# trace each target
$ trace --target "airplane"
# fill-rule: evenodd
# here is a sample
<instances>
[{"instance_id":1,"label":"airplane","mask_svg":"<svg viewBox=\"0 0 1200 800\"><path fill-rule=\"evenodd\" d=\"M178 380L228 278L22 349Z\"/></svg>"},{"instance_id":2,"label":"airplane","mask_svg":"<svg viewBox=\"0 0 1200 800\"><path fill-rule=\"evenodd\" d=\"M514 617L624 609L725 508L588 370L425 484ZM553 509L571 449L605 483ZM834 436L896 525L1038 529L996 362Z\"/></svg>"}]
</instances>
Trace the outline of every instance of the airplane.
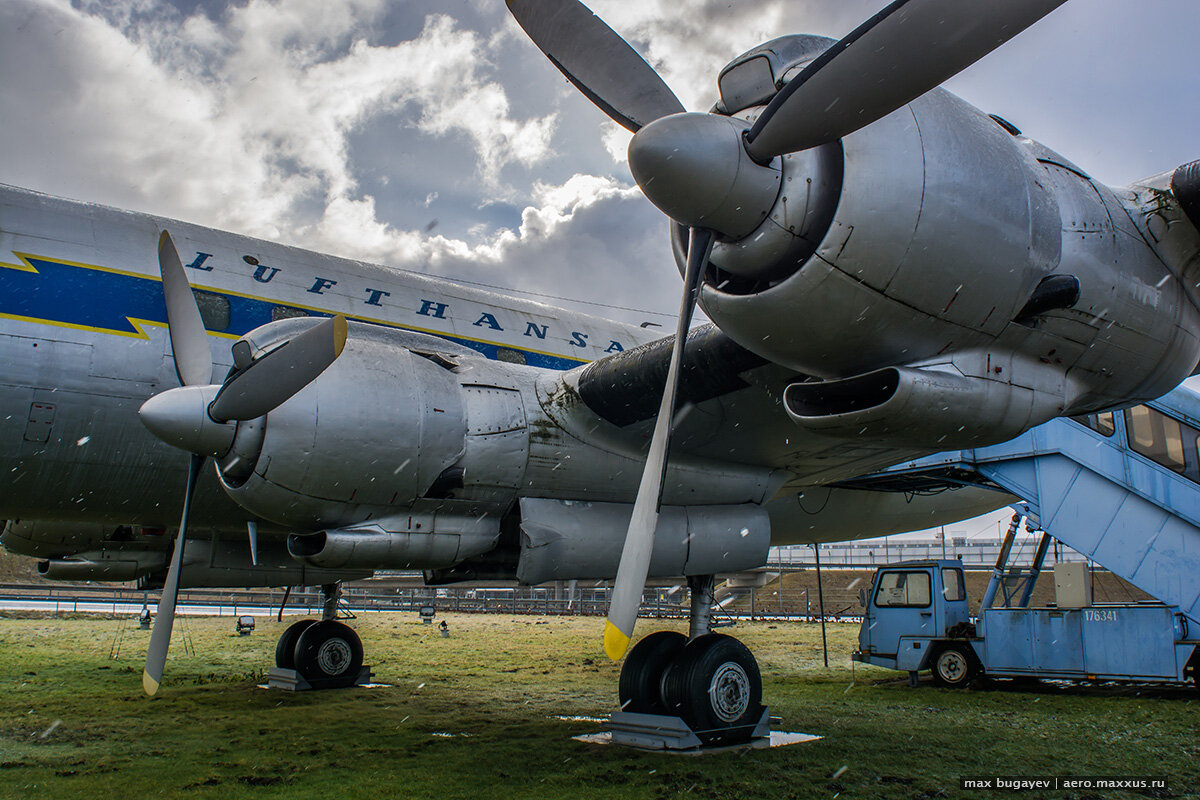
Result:
<instances>
[{"instance_id":1,"label":"airplane","mask_svg":"<svg viewBox=\"0 0 1200 800\"><path fill-rule=\"evenodd\" d=\"M509 11L553 64L609 117L632 131L629 168L646 197L670 218L673 252L685 284L674 336L442 280L7 186L0 195L0 515L6 549L40 558L47 578L128 580L163 589L142 683L149 694L160 688L179 586L323 586L326 613L285 630L275 658L319 687L353 683L364 656L357 634L335 618L338 584L383 569L422 569L431 584L475 579L614 580L603 646L622 666L619 695L625 710L676 713L710 742L739 741L761 712L761 679L752 653L734 638L710 632L713 576L762 566L771 545L864 538L954 522L1009 504L1009 495L948 481L915 494L862 480L882 468L929 453L999 443L1058 416L1092 413L1157 398L1195 372L1200 358L1200 161L1126 187L1105 187L1068 160L937 86L1055 9L1063 0L1022 0L980 7L947 0L896 0L841 40L788 34L747 51L720 70L713 110L689 114L649 64L578 0L508 0ZM689 635L658 631L631 645L644 581L683 575L693 592ZM697 302L712 323L690 326Z\"/></svg>"}]
</instances>

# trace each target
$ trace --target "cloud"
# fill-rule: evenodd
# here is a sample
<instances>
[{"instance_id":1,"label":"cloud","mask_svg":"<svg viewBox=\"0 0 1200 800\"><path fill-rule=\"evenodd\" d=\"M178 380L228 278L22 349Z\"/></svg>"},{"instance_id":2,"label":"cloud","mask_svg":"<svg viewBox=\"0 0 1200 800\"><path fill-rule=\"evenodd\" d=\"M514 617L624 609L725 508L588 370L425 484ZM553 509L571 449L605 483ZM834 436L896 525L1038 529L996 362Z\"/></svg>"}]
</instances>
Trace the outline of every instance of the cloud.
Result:
<instances>
[{"instance_id":1,"label":"cloud","mask_svg":"<svg viewBox=\"0 0 1200 800\"><path fill-rule=\"evenodd\" d=\"M661 215L636 194L624 161L629 134L610 122L559 75L496 1L474 0L451 7L440 0L244 0L176 0L8 0L0 5L0 180L56 194L147 211L342 255L557 295L674 311L679 284ZM1187 59L1186 27L1170 23L1190 10L1187 0L1134 6L1114 0L1069 4L953 81L950 87L987 110L1001 113L1105 180L1122 182L1196 158L1193 135L1200 107L1177 99L1200 96L1200 78ZM690 109L706 110L716 98L716 73L729 59L762 41L791 31L841 36L878 10L883 0L640 0L589 0L589 5L645 55ZM1127 52L1133 38L1154 68L1148 73L1126 58L1096 59L1095 52Z\"/></svg>"},{"instance_id":2,"label":"cloud","mask_svg":"<svg viewBox=\"0 0 1200 800\"><path fill-rule=\"evenodd\" d=\"M0 10L6 80L0 99L7 118L3 134L4 180L88 198L116 194L125 204L255 235L306 243L301 232L345 228L357 219L369 243L388 226L364 214L372 209L371 198L359 196L349 153L349 136L379 115L403 113L415 136L467 139L461 150L474 165L476 184L484 193L503 194L499 176L509 164L532 165L548 157L555 114L513 119L504 87L484 77L488 63L483 38L444 15L429 15L417 36L390 46L371 44L367 38L386 6L381 0L257 0L226 10L217 21L198 13L181 20L174 10L145 0L73 6L51 0L15 0ZM304 216L323 206L322 222L315 225ZM56 153L46 181L47 152ZM337 243L355 249L358 236Z\"/></svg>"},{"instance_id":3,"label":"cloud","mask_svg":"<svg viewBox=\"0 0 1200 800\"><path fill-rule=\"evenodd\" d=\"M340 199L329 204L320 222L302 234L319 249L328 249L350 237L356 237L356 248L364 260L399 265L425 273L458 277L549 297L599 301L614 317L640 322L647 318L641 309L665 314L672 304L655 302L657 298L671 298L678 293L678 276L667 252L667 223L647 227L643 221L654 218L653 210L635 186L606 177L577 174L560 184L537 183L532 188L532 203L524 208L518 228L478 232L480 241L472 245L459 238L396 229L378 221L373 199ZM595 307L574 305L596 314ZM636 281L628 279L631 272L638 276Z\"/></svg>"}]
</instances>

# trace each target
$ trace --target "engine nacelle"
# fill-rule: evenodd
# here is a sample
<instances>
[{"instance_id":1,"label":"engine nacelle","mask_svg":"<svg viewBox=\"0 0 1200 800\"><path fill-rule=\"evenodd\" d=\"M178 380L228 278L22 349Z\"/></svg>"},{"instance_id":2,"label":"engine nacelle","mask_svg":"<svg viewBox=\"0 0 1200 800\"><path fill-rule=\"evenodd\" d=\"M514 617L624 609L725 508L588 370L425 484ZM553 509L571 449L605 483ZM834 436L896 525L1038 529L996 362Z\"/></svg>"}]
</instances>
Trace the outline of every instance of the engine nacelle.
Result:
<instances>
[{"instance_id":1,"label":"engine nacelle","mask_svg":"<svg viewBox=\"0 0 1200 800\"><path fill-rule=\"evenodd\" d=\"M465 507L450 509L438 508L310 534L297 534L289 537L288 549L292 557L306 564L327 569L357 568L372 569L434 569L447 567L492 549L500 534L499 519Z\"/></svg>"},{"instance_id":2,"label":"engine nacelle","mask_svg":"<svg viewBox=\"0 0 1200 800\"><path fill-rule=\"evenodd\" d=\"M1005 441L1060 414L1071 398L1072 389L1060 370L1038 363L1027 363L1015 357L1002 365L985 356L960 356L953 362L917 367L890 367L847 379L792 384L784 391L783 402L788 415L802 428L822 435L855 439L865 436L876 443L935 450L980 446Z\"/></svg>"},{"instance_id":3,"label":"engine nacelle","mask_svg":"<svg viewBox=\"0 0 1200 800\"><path fill-rule=\"evenodd\" d=\"M352 322L345 350L324 374L252 427L242 423L230 454L220 464L222 483L234 501L262 517L296 528L310 528L363 518L374 510L410 506L431 491L442 474L464 454L467 429L462 392L451 362L437 354L455 346L439 342L432 351L430 338ZM246 337L259 352L297 332L277 322ZM243 427L251 445L243 444Z\"/></svg>"},{"instance_id":4,"label":"engine nacelle","mask_svg":"<svg viewBox=\"0 0 1200 800\"><path fill-rule=\"evenodd\" d=\"M370 577L373 569L344 567L329 569L298 562L287 551L281 538L274 536L261 538L257 551L257 564L253 558L245 535L232 538L190 538L186 541L180 580L180 588L213 587L269 587L325 584ZM88 550L39 562L37 568L40 575L53 580L137 581L140 589L161 588L167 572L171 541L167 538L160 549L147 549L138 543L114 541L98 550Z\"/></svg>"},{"instance_id":5,"label":"engine nacelle","mask_svg":"<svg viewBox=\"0 0 1200 800\"><path fill-rule=\"evenodd\" d=\"M0 533L0 543L10 552L55 561L64 559L82 551L95 551L101 549L105 541L121 536L122 529L112 524L80 521L63 522L40 520L8 520Z\"/></svg>"},{"instance_id":6,"label":"engine nacelle","mask_svg":"<svg viewBox=\"0 0 1200 800\"><path fill-rule=\"evenodd\" d=\"M589 579L612 579L616 574L633 507L627 503L596 503L525 498L520 501L520 552L516 574L522 584L536 584L552 580ZM758 567L766 562L770 543L770 522L766 511L757 504L729 506L663 506L660 512L648 576L665 577L733 572Z\"/></svg>"},{"instance_id":7,"label":"engine nacelle","mask_svg":"<svg viewBox=\"0 0 1200 800\"><path fill-rule=\"evenodd\" d=\"M955 346L967 346L997 335L1020 309L1039 280L1059 263L1060 223L1055 197L1039 180L1037 163L1000 124L945 91L935 90L908 105L815 154L785 162L784 195L799 182L809 195L790 199L810 223L806 237L820 237L807 253L801 248L790 251L776 243L778 223L767 223L742 241L742 250L779 252L774 264L759 268L765 279L754 280L713 270L706 278L701 301L711 319L740 344L774 361L822 377L854 375L885 363L903 363L930 357L947 345L945 325L955 328ZM714 248L713 263L719 267L724 256ZM772 216L783 213L782 198Z\"/></svg>"},{"instance_id":8,"label":"engine nacelle","mask_svg":"<svg viewBox=\"0 0 1200 800\"><path fill-rule=\"evenodd\" d=\"M108 581L121 582L139 579L166 565L166 555L161 552L130 552L120 551L112 554L101 552L83 553L76 557L66 559L38 561L36 568L39 575L50 580L73 581Z\"/></svg>"}]
</instances>

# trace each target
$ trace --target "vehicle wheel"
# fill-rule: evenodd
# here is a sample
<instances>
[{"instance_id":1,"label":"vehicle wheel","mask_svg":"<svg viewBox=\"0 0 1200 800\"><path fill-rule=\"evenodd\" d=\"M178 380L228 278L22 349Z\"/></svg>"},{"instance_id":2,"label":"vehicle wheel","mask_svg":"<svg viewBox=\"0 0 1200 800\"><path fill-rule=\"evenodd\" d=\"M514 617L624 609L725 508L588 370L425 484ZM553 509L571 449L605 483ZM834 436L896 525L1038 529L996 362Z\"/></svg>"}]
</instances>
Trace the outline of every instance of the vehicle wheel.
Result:
<instances>
[{"instance_id":1,"label":"vehicle wheel","mask_svg":"<svg viewBox=\"0 0 1200 800\"><path fill-rule=\"evenodd\" d=\"M935 655L932 671L935 682L943 686L953 688L960 688L966 686L974 676L974 664L970 655L962 645L946 645Z\"/></svg>"},{"instance_id":2,"label":"vehicle wheel","mask_svg":"<svg viewBox=\"0 0 1200 800\"><path fill-rule=\"evenodd\" d=\"M295 647L301 633L318 620L306 619L294 623L288 627L280 637L277 644L275 656L275 662L277 667L285 669L295 669Z\"/></svg>"},{"instance_id":3,"label":"vehicle wheel","mask_svg":"<svg viewBox=\"0 0 1200 800\"><path fill-rule=\"evenodd\" d=\"M759 668L752 654L740 641L722 634L708 634L691 640L668 669L663 680L663 698L669 712L680 716L705 744L727 744L748 741L762 713L761 697L762 685Z\"/></svg>"},{"instance_id":4,"label":"vehicle wheel","mask_svg":"<svg viewBox=\"0 0 1200 800\"><path fill-rule=\"evenodd\" d=\"M295 669L315 688L333 688L353 685L362 667L363 651L361 641L353 629L339 622L331 621L320 621L310 626L301 633L295 648Z\"/></svg>"},{"instance_id":5,"label":"vehicle wheel","mask_svg":"<svg viewBox=\"0 0 1200 800\"><path fill-rule=\"evenodd\" d=\"M662 681L667 669L687 644L687 637L681 633L670 631L659 631L650 634L639 641L629 653L621 670L619 684L619 697L622 711L651 714L662 714L666 712L666 707L662 699Z\"/></svg>"}]
</instances>

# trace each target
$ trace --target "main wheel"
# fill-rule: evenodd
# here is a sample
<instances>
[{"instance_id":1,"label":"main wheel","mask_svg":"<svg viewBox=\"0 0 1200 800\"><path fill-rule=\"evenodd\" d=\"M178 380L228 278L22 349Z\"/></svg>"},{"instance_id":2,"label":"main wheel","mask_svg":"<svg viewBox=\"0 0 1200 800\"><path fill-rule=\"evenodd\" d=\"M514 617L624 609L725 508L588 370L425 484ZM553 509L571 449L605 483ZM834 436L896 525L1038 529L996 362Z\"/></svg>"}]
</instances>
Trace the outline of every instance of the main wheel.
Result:
<instances>
[{"instance_id":1,"label":"main wheel","mask_svg":"<svg viewBox=\"0 0 1200 800\"><path fill-rule=\"evenodd\" d=\"M752 653L739 641L723 634L708 634L691 640L669 668L663 680L663 698L669 712L679 715L704 743L709 744L747 742L762 714L761 694L762 686L760 671Z\"/></svg>"},{"instance_id":2,"label":"main wheel","mask_svg":"<svg viewBox=\"0 0 1200 800\"><path fill-rule=\"evenodd\" d=\"M974 676L974 662L964 646L955 644L945 646L935 655L932 669L934 681L943 686L954 688L960 688L966 686Z\"/></svg>"},{"instance_id":3,"label":"main wheel","mask_svg":"<svg viewBox=\"0 0 1200 800\"><path fill-rule=\"evenodd\" d=\"M306 619L294 623L288 627L280 637L276 646L275 660L277 667L285 669L295 669L295 647L301 633L318 620Z\"/></svg>"},{"instance_id":4,"label":"main wheel","mask_svg":"<svg viewBox=\"0 0 1200 800\"><path fill-rule=\"evenodd\" d=\"M667 711L661 695L662 680L667 669L687 644L687 636L673 631L659 631L650 634L638 642L629 653L621 670L619 684L619 696L622 711L651 714L662 714Z\"/></svg>"},{"instance_id":5,"label":"main wheel","mask_svg":"<svg viewBox=\"0 0 1200 800\"><path fill-rule=\"evenodd\" d=\"M310 626L301 633L295 647L295 670L315 688L333 688L353 685L362 667L363 651L361 641L353 629L341 623L333 621L320 621Z\"/></svg>"}]
</instances>

